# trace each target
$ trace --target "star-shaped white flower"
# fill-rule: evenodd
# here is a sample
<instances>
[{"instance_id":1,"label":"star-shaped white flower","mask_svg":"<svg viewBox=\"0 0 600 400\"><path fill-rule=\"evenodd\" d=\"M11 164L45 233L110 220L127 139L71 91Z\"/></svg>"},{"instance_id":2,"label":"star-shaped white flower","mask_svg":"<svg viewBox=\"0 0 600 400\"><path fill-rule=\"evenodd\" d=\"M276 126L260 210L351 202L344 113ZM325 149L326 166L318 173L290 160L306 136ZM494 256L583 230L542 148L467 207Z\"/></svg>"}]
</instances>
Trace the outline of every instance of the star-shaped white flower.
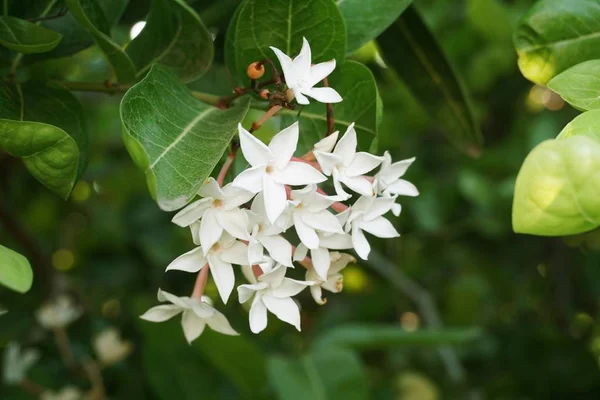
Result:
<instances>
[{"instance_id":1,"label":"star-shaped white flower","mask_svg":"<svg viewBox=\"0 0 600 400\"><path fill-rule=\"evenodd\" d=\"M36 318L39 324L46 329L63 328L67 326L77 319L82 315L83 311L81 307L75 305L73 301L69 296L62 295L43 305L36 311Z\"/></svg>"},{"instance_id":2,"label":"star-shaped white flower","mask_svg":"<svg viewBox=\"0 0 600 400\"><path fill-rule=\"evenodd\" d=\"M384 154L380 170L375 176L374 186L377 193L384 196L396 196L398 195L414 197L419 195L419 192L415 185L401 178L416 158L412 158L392 163L391 156L387 150ZM391 211L396 216L400 215L401 208L400 204L393 204Z\"/></svg>"},{"instance_id":3,"label":"star-shaped white flower","mask_svg":"<svg viewBox=\"0 0 600 400\"><path fill-rule=\"evenodd\" d=\"M21 348L19 344L15 342L9 342L4 350L3 363L3 379L5 384L17 384L21 382L25 379L28 370L39 360L40 356L39 352L34 349L21 350Z\"/></svg>"},{"instance_id":4,"label":"star-shaped white flower","mask_svg":"<svg viewBox=\"0 0 600 400\"><path fill-rule=\"evenodd\" d=\"M342 183L352 190L364 196L374 196L375 192L371 181L363 175L377 167L384 159L366 152L356 152L357 142L356 133L353 122L348 128L343 136L336 145L332 152L315 150L314 153L324 174L333 177L334 186L337 194L341 199L347 199L351 197L343 188L341 184ZM328 146L318 143L315 148L327 148L332 140L331 137L337 138L339 132L336 132L322 140L327 140Z\"/></svg>"},{"instance_id":5,"label":"star-shaped white flower","mask_svg":"<svg viewBox=\"0 0 600 400\"><path fill-rule=\"evenodd\" d=\"M248 263L248 247L244 243L237 241L230 236L224 233L220 240L211 247L205 256L201 246L194 249L180 256L170 263L166 270L178 270L193 273L197 272L207 264L209 265L211 274L217 287L220 297L226 304L235 284L235 277L232 264L245 265Z\"/></svg>"},{"instance_id":6,"label":"star-shaped white flower","mask_svg":"<svg viewBox=\"0 0 600 400\"><path fill-rule=\"evenodd\" d=\"M131 342L121 339L119 331L115 328L110 327L104 330L94 338L93 346L100 362L105 366L115 364L126 358L133 351L133 346Z\"/></svg>"},{"instance_id":7,"label":"star-shaped white flower","mask_svg":"<svg viewBox=\"0 0 600 400\"><path fill-rule=\"evenodd\" d=\"M159 289L157 297L160 302L169 302L172 304L164 304L153 307L140 316L141 319L153 322L162 322L182 313L182 318L181 322L186 340L190 343L194 340L199 337L207 325L213 330L220 333L228 335L238 335L238 333L233 329L224 315L212 306L209 298L203 295L201 299L186 297L179 297Z\"/></svg>"},{"instance_id":8,"label":"star-shaped white flower","mask_svg":"<svg viewBox=\"0 0 600 400\"><path fill-rule=\"evenodd\" d=\"M281 65L287 86L292 90L296 99L299 104L305 105L309 104L308 96L322 103L337 103L343 101L338 92L331 88L325 87L315 88L314 86L332 73L336 66L335 59L314 65L311 65L311 51L310 46L307 40L303 37L303 44L299 55L292 60L291 58L280 50L274 47L270 47L275 53Z\"/></svg>"},{"instance_id":9,"label":"star-shaped white flower","mask_svg":"<svg viewBox=\"0 0 600 400\"><path fill-rule=\"evenodd\" d=\"M264 207L264 201L260 192L252 202L251 211L248 211L251 228L251 237L248 244L248 251L249 265L260 264L265 262L264 249L267 249L269 256L277 262L287 266L292 266L291 255L292 257L292 246L281 234L284 230L276 224L272 224L268 221Z\"/></svg>"},{"instance_id":10,"label":"star-shaped white flower","mask_svg":"<svg viewBox=\"0 0 600 400\"><path fill-rule=\"evenodd\" d=\"M329 253L331 266L328 271L325 279L318 275L314 269L308 269L305 276L305 280L316 282L310 287L311 295L317 304L322 305L326 303L326 299L322 299L322 289L335 293L341 292L343 287L343 277L340 272L340 271L346 267L348 263L356 262L355 258L348 254L336 252Z\"/></svg>"},{"instance_id":11,"label":"star-shaped white flower","mask_svg":"<svg viewBox=\"0 0 600 400\"><path fill-rule=\"evenodd\" d=\"M391 238L401 236L389 221L382 216L391 209L397 197L374 197L362 196L347 210L337 215L341 218L346 219L345 224L345 228L346 232L351 232L353 245L356 252L362 259L366 260L370 252L371 248L363 232L364 231L381 238Z\"/></svg>"},{"instance_id":12,"label":"star-shaped white flower","mask_svg":"<svg viewBox=\"0 0 600 400\"><path fill-rule=\"evenodd\" d=\"M322 280L327 278L331 264L331 254L335 254L329 252L330 249L341 250L354 248L353 247L352 239L350 235L345 233L341 234L333 233L334 234L318 233L319 239L319 247L314 249L310 249L310 254L312 266L315 272ZM301 261L305 259L309 250L302 242L297 248L294 254L294 261Z\"/></svg>"},{"instance_id":13,"label":"star-shaped white flower","mask_svg":"<svg viewBox=\"0 0 600 400\"><path fill-rule=\"evenodd\" d=\"M287 267L278 263L274 268L269 263L261 264L264 273L256 279L253 274L244 274L251 282L251 284L240 285L237 289L240 303L244 303L253 298L250 310L249 317L250 328L253 333L258 333L265 329L267 325L267 310L274 314L281 320L295 326L298 331L300 331L300 314L299 305L290 297L299 293L305 288L314 282L309 282L299 281L285 277Z\"/></svg>"},{"instance_id":14,"label":"star-shaped white flower","mask_svg":"<svg viewBox=\"0 0 600 400\"><path fill-rule=\"evenodd\" d=\"M296 186L322 182L327 179L318 171L306 163L290 161L296 149L299 136L298 122L296 122L273 137L268 147L246 130L239 124L239 130L240 142L242 153L251 166L236 177L232 185L255 193L263 192L264 204L268 219L272 223L281 215L287 204L286 185Z\"/></svg>"},{"instance_id":15,"label":"star-shaped white flower","mask_svg":"<svg viewBox=\"0 0 600 400\"><path fill-rule=\"evenodd\" d=\"M248 220L245 212L238 207L248 202L255 194L229 184L221 188L215 179L209 177L198 193L203 198L190 204L175 215L171 221L182 227L191 226L193 234L198 233L199 243L206 252L218 241L224 231L236 238L248 240L250 235L247 231Z\"/></svg>"}]
</instances>

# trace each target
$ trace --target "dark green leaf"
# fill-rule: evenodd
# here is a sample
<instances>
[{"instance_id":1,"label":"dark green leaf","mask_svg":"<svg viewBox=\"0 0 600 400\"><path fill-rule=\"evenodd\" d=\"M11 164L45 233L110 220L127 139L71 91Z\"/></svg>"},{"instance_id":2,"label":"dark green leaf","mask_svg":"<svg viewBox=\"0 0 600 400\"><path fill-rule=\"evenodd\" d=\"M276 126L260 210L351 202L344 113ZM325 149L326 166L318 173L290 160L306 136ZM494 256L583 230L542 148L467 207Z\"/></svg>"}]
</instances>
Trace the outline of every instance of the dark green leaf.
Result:
<instances>
[{"instance_id":1,"label":"dark green leaf","mask_svg":"<svg viewBox=\"0 0 600 400\"><path fill-rule=\"evenodd\" d=\"M543 0L536 3L522 19L514 34L514 43L519 57L518 62L521 71L525 77L533 82L544 85L553 77L572 66L588 60L600 58L600 3L596 0L583 0L565 1Z\"/></svg>"},{"instance_id":2,"label":"dark green leaf","mask_svg":"<svg viewBox=\"0 0 600 400\"><path fill-rule=\"evenodd\" d=\"M62 37L60 34L31 22L26 21L18 18L7 16L0 16L0 44L14 51L21 53L38 53L50 51L58 45Z\"/></svg>"},{"instance_id":3,"label":"dark green leaf","mask_svg":"<svg viewBox=\"0 0 600 400\"><path fill-rule=\"evenodd\" d=\"M159 63L171 67L182 80L191 81L198 78L208 70L212 62L214 50L212 37L194 10L179 0L153 0L147 24L142 32L127 46L127 53L136 65L138 72L138 76L145 74L150 68L153 63Z\"/></svg>"},{"instance_id":4,"label":"dark green leaf","mask_svg":"<svg viewBox=\"0 0 600 400\"><path fill-rule=\"evenodd\" d=\"M548 83L548 87L560 95L566 101L573 106L579 109L586 110L596 109L600 108L600 83L598 79L600 72L600 60L590 60L577 65L568 69L556 76Z\"/></svg>"},{"instance_id":5,"label":"dark green leaf","mask_svg":"<svg viewBox=\"0 0 600 400\"><path fill-rule=\"evenodd\" d=\"M279 399L286 400L304 400L308 399L323 400L366 400L368 396L368 389L367 378L360 361L356 355L351 351L339 349L324 349L317 352L310 353L293 360L278 356L271 357L268 364L268 372L271 383L274 387Z\"/></svg>"},{"instance_id":6,"label":"dark green leaf","mask_svg":"<svg viewBox=\"0 0 600 400\"><path fill-rule=\"evenodd\" d=\"M333 0L284 0L275 2L270 0L246 0L239 6L227 32L225 55L227 65L234 76L240 83L248 83L249 79L246 74L247 68L250 63L267 58L276 59L269 46L274 46L292 57L299 53L304 36L310 43L313 57L312 62L317 63L334 58L340 62L344 59L346 51L346 28L342 17Z\"/></svg>"},{"instance_id":7,"label":"dark green leaf","mask_svg":"<svg viewBox=\"0 0 600 400\"><path fill-rule=\"evenodd\" d=\"M150 190L160 207L166 210L175 210L185 205L196 193L222 156L249 107L249 98L244 99L236 106L224 111L200 102L194 98L190 91L182 84L174 73L159 65L155 65L144 79L128 91L121 102L121 117L124 129L125 142L130 153L139 166L145 170Z\"/></svg>"},{"instance_id":8,"label":"dark green leaf","mask_svg":"<svg viewBox=\"0 0 600 400\"><path fill-rule=\"evenodd\" d=\"M469 96L438 43L413 6L410 6L405 13L378 38L378 42L381 48L385 61L399 76L448 137L449 141L460 149L472 155L478 154L482 143L482 137L477 123L472 113Z\"/></svg>"},{"instance_id":9,"label":"dark green leaf","mask_svg":"<svg viewBox=\"0 0 600 400\"><path fill-rule=\"evenodd\" d=\"M394 22L400 15L412 2L412 0L337 0L336 2L343 16L347 26L347 53L351 54L378 36Z\"/></svg>"},{"instance_id":10,"label":"dark green leaf","mask_svg":"<svg viewBox=\"0 0 600 400\"><path fill-rule=\"evenodd\" d=\"M33 273L30 265L27 259L20 254L4 246L0 245L0 284L18 292L23 293L27 292L31 287L33 279Z\"/></svg>"},{"instance_id":11,"label":"dark green leaf","mask_svg":"<svg viewBox=\"0 0 600 400\"><path fill-rule=\"evenodd\" d=\"M31 173L44 185L64 198L68 197L75 184L82 174L87 164L87 155L88 145L87 134L80 104L70 92L56 87L46 87L34 84L16 86L4 84L0 96L0 146L8 153L21 158Z\"/></svg>"}]
</instances>

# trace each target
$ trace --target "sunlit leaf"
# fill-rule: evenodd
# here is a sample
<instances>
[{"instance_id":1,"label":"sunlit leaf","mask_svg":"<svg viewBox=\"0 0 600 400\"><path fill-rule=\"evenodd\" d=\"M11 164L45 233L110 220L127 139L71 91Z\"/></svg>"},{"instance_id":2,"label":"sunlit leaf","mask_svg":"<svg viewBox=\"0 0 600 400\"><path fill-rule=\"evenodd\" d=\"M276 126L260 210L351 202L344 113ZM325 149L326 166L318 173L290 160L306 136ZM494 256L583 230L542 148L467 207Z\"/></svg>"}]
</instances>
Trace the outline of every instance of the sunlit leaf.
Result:
<instances>
[{"instance_id":1,"label":"sunlit leaf","mask_svg":"<svg viewBox=\"0 0 600 400\"><path fill-rule=\"evenodd\" d=\"M600 76L600 60L590 60L577 65L570 68L561 73L548 82L548 87L560 95L563 99L576 108L584 110L600 109L600 81L598 77Z\"/></svg>"},{"instance_id":2,"label":"sunlit leaf","mask_svg":"<svg viewBox=\"0 0 600 400\"><path fill-rule=\"evenodd\" d=\"M33 273L30 265L27 259L20 254L4 246L0 245L0 284L18 292L23 293L27 292L31 287L33 279Z\"/></svg>"},{"instance_id":3,"label":"sunlit leaf","mask_svg":"<svg viewBox=\"0 0 600 400\"><path fill-rule=\"evenodd\" d=\"M557 137L557 139L561 139L570 137L574 135L583 135L600 140L600 110L592 110L581 114L574 119L564 127Z\"/></svg>"},{"instance_id":4,"label":"sunlit leaf","mask_svg":"<svg viewBox=\"0 0 600 400\"><path fill-rule=\"evenodd\" d=\"M62 37L60 34L31 22L26 21L21 19L9 16L0 16L0 44L14 51L22 53L39 53L51 50L58 45Z\"/></svg>"}]
</instances>

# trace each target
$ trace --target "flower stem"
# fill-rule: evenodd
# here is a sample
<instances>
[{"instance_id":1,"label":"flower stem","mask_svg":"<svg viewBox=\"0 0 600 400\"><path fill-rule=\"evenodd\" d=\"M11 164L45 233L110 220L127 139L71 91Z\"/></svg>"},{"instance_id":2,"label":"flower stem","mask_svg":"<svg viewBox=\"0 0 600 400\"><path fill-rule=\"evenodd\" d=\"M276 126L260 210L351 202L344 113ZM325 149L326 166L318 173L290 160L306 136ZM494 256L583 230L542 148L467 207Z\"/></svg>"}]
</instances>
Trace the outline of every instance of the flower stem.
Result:
<instances>
[{"instance_id":1,"label":"flower stem","mask_svg":"<svg viewBox=\"0 0 600 400\"><path fill-rule=\"evenodd\" d=\"M63 327L55 327L53 330L55 336L56 344L62 359L66 366L71 369L75 368L76 364L72 349L68 335L66 331Z\"/></svg>"},{"instance_id":2,"label":"flower stem","mask_svg":"<svg viewBox=\"0 0 600 400\"><path fill-rule=\"evenodd\" d=\"M305 163L311 166L317 170L321 172L322 172L321 167L319 163L315 161L310 161L302 157L298 158L299 157L292 157L291 160L294 161Z\"/></svg>"},{"instance_id":3,"label":"flower stem","mask_svg":"<svg viewBox=\"0 0 600 400\"><path fill-rule=\"evenodd\" d=\"M277 105L275 105L268 110L258 122L254 122L249 132L251 133L257 130L269 119L284 107Z\"/></svg>"},{"instance_id":4,"label":"flower stem","mask_svg":"<svg viewBox=\"0 0 600 400\"><path fill-rule=\"evenodd\" d=\"M236 150L231 152L227 157L227 158L222 167L218 175L217 180L218 184L222 187L226 176L234 161L236 157L237 153L237 148Z\"/></svg>"},{"instance_id":5,"label":"flower stem","mask_svg":"<svg viewBox=\"0 0 600 400\"><path fill-rule=\"evenodd\" d=\"M331 135L334 131L335 121L334 122L333 106L331 103L327 103L326 105L327 127L327 131L326 136L327 136ZM323 82L324 87L329 87L328 80L329 79L325 78L324 77Z\"/></svg>"},{"instance_id":6,"label":"flower stem","mask_svg":"<svg viewBox=\"0 0 600 400\"><path fill-rule=\"evenodd\" d=\"M209 269L209 265L207 264L202 268L198 274L191 297L197 299L201 299L207 282Z\"/></svg>"},{"instance_id":7,"label":"flower stem","mask_svg":"<svg viewBox=\"0 0 600 400\"><path fill-rule=\"evenodd\" d=\"M255 264L253 265L252 266L252 270L256 278L260 277L263 273L263 272L259 265Z\"/></svg>"}]
</instances>

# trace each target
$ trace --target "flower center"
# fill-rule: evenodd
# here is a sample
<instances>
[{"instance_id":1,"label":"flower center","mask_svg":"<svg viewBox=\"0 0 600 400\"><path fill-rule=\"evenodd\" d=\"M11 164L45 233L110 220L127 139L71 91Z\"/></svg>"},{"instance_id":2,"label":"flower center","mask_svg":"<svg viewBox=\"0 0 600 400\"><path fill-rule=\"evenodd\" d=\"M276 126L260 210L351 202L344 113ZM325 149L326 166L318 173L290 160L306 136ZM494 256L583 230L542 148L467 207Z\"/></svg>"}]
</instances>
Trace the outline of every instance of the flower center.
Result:
<instances>
[{"instance_id":1,"label":"flower center","mask_svg":"<svg viewBox=\"0 0 600 400\"><path fill-rule=\"evenodd\" d=\"M268 174L272 174L274 171L274 167L271 165L267 165L265 168L266 173Z\"/></svg>"},{"instance_id":2,"label":"flower center","mask_svg":"<svg viewBox=\"0 0 600 400\"><path fill-rule=\"evenodd\" d=\"M210 251L212 252L216 252L220 250L220 245L218 242L216 243L211 247Z\"/></svg>"},{"instance_id":3,"label":"flower center","mask_svg":"<svg viewBox=\"0 0 600 400\"><path fill-rule=\"evenodd\" d=\"M214 208L219 208L223 205L223 201L220 199L214 199L211 205Z\"/></svg>"}]
</instances>

